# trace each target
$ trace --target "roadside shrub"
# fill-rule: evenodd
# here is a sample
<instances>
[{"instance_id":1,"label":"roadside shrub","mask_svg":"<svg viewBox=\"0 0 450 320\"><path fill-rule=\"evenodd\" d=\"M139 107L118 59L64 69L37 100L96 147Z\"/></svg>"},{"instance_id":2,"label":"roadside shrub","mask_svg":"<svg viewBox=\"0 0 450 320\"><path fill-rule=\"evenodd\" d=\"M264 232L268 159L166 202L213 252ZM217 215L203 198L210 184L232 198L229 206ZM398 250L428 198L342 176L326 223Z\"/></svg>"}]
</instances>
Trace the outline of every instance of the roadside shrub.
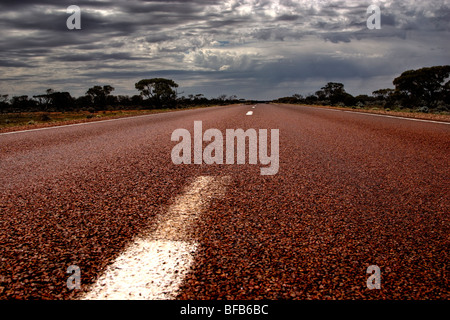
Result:
<instances>
[{"instance_id":1,"label":"roadside shrub","mask_svg":"<svg viewBox=\"0 0 450 320\"><path fill-rule=\"evenodd\" d=\"M446 112L450 111L450 106L445 104L443 101L439 101L436 106L436 111L439 112Z\"/></svg>"},{"instance_id":2,"label":"roadside shrub","mask_svg":"<svg viewBox=\"0 0 450 320\"><path fill-rule=\"evenodd\" d=\"M417 109L418 112L429 113L429 108L427 106L423 106L418 108Z\"/></svg>"},{"instance_id":3,"label":"roadside shrub","mask_svg":"<svg viewBox=\"0 0 450 320\"><path fill-rule=\"evenodd\" d=\"M50 121L51 119L49 115L48 114L44 114L42 115L40 120L46 122L46 121Z\"/></svg>"}]
</instances>

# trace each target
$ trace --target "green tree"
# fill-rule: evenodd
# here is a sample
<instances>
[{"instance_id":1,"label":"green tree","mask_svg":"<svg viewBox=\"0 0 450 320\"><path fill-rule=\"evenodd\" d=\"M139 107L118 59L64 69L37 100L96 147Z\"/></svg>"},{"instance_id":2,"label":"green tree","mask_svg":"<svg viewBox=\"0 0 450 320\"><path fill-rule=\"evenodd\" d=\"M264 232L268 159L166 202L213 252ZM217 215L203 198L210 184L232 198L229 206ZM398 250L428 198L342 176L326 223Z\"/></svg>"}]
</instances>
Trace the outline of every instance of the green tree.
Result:
<instances>
[{"instance_id":1,"label":"green tree","mask_svg":"<svg viewBox=\"0 0 450 320\"><path fill-rule=\"evenodd\" d=\"M449 106L450 106L450 79L444 86L444 90L443 99L445 103Z\"/></svg>"},{"instance_id":2,"label":"green tree","mask_svg":"<svg viewBox=\"0 0 450 320\"><path fill-rule=\"evenodd\" d=\"M135 88L140 91L141 95L147 98L147 102L157 107L161 107L165 106L170 107L174 107L176 102L177 92L173 89L178 87L178 84L173 81L173 80L161 78L155 78L151 79L145 79L141 80L135 84Z\"/></svg>"},{"instance_id":3,"label":"green tree","mask_svg":"<svg viewBox=\"0 0 450 320\"><path fill-rule=\"evenodd\" d=\"M428 67L415 70L409 70L404 72L398 77L394 79L395 90L402 96L404 102L412 106L417 107L425 106L430 108L434 108L441 102L445 100L449 93L448 82L447 83L450 73L450 65L446 65L444 66L440 66Z\"/></svg>"},{"instance_id":4,"label":"green tree","mask_svg":"<svg viewBox=\"0 0 450 320\"><path fill-rule=\"evenodd\" d=\"M70 111L74 109L75 105L75 99L71 96L69 92L54 92L50 94L53 109L57 111Z\"/></svg>"},{"instance_id":5,"label":"green tree","mask_svg":"<svg viewBox=\"0 0 450 320\"><path fill-rule=\"evenodd\" d=\"M51 98L54 91L53 89L47 89L46 92L46 94L38 95L33 96L38 102L43 111L49 111L50 106L52 102L52 100Z\"/></svg>"},{"instance_id":6,"label":"green tree","mask_svg":"<svg viewBox=\"0 0 450 320\"><path fill-rule=\"evenodd\" d=\"M225 104L225 99L226 101L227 95L225 94L223 94L219 96L218 95L217 99L221 105Z\"/></svg>"},{"instance_id":7,"label":"green tree","mask_svg":"<svg viewBox=\"0 0 450 320\"><path fill-rule=\"evenodd\" d=\"M7 94L2 94L4 95L0 95L0 112L6 112L9 106L9 101L8 99L9 95Z\"/></svg>"},{"instance_id":8,"label":"green tree","mask_svg":"<svg viewBox=\"0 0 450 320\"><path fill-rule=\"evenodd\" d=\"M11 101L11 105L13 109L14 112L16 112L33 111L34 106L35 108L36 103L35 101L29 100L27 95L23 95L21 96L14 96Z\"/></svg>"},{"instance_id":9,"label":"green tree","mask_svg":"<svg viewBox=\"0 0 450 320\"><path fill-rule=\"evenodd\" d=\"M329 101L333 105L340 103L342 103L348 106L355 104L355 98L344 90L344 85L341 83L328 82L326 86L322 87L320 90L315 93L319 100L325 101Z\"/></svg>"},{"instance_id":10,"label":"green tree","mask_svg":"<svg viewBox=\"0 0 450 320\"><path fill-rule=\"evenodd\" d=\"M383 100L385 101L393 94L394 90L395 89L391 89L387 88L388 89L380 89L372 92L373 97L374 97L378 100Z\"/></svg>"},{"instance_id":11,"label":"green tree","mask_svg":"<svg viewBox=\"0 0 450 320\"><path fill-rule=\"evenodd\" d=\"M335 96L341 95L345 92L344 87L345 86L341 83L328 82L326 86L322 87L321 89L326 99L330 99Z\"/></svg>"},{"instance_id":12,"label":"green tree","mask_svg":"<svg viewBox=\"0 0 450 320\"><path fill-rule=\"evenodd\" d=\"M106 86L95 86L91 88L90 87L86 93L86 95L90 96L92 101L94 105L103 107L106 106L108 99L109 94L116 89L109 85L104 85Z\"/></svg>"}]
</instances>

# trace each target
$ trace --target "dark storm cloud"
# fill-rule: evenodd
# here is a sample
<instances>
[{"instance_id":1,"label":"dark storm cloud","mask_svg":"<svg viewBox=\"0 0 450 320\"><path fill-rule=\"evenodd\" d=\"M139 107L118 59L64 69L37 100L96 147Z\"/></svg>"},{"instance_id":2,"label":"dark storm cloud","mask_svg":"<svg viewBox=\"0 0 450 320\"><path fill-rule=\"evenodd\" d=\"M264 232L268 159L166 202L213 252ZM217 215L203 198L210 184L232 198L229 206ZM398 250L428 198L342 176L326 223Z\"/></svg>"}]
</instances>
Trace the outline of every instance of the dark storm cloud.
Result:
<instances>
[{"instance_id":1,"label":"dark storm cloud","mask_svg":"<svg viewBox=\"0 0 450 320\"><path fill-rule=\"evenodd\" d=\"M75 4L79 6L104 7L111 7L114 3L114 1L102 1L80 0L75 1L71 0L38 0L40 1L32 0L23 0L19 1L4 1L0 2L0 9L5 10L16 10L18 11L24 9L29 9L33 7L42 6L46 6L61 7L66 8L71 5Z\"/></svg>"},{"instance_id":2,"label":"dark storm cloud","mask_svg":"<svg viewBox=\"0 0 450 320\"><path fill-rule=\"evenodd\" d=\"M30 64L15 60L0 60L0 67L6 67L23 68L31 68L34 66L30 65Z\"/></svg>"},{"instance_id":3,"label":"dark storm cloud","mask_svg":"<svg viewBox=\"0 0 450 320\"><path fill-rule=\"evenodd\" d=\"M65 61L69 62L76 61L97 61L118 60L122 61L125 60L141 60L144 58L134 57L129 53L109 53L111 54L100 52L85 54L66 54L55 57L49 57L49 60L58 61Z\"/></svg>"},{"instance_id":4,"label":"dark storm cloud","mask_svg":"<svg viewBox=\"0 0 450 320\"><path fill-rule=\"evenodd\" d=\"M301 82L307 79L370 79L380 77L388 79L407 68L448 64L450 24L450 0L424 2L409 0L403 1L267 0L121 1L24 0L0 2L0 72L8 75L0 85L0 92L19 87L10 79L26 79L39 89L43 82L61 85L69 91L73 88L80 88L76 94L84 94L79 79L94 83L99 79L115 81L116 92L120 93L120 86L146 76L165 76L189 83L190 88L201 89L202 84L212 93L219 91L224 84L248 94L262 92L254 80L258 79L271 88L286 81ZM367 7L373 3L380 5L382 30L367 30ZM66 22L68 15L65 8L74 4L80 6L82 30L67 30ZM132 92L135 88L123 88L123 92ZM233 85L233 80L239 82L240 86ZM219 86L217 90L212 89L215 83ZM243 83L250 87L243 89Z\"/></svg>"}]
</instances>

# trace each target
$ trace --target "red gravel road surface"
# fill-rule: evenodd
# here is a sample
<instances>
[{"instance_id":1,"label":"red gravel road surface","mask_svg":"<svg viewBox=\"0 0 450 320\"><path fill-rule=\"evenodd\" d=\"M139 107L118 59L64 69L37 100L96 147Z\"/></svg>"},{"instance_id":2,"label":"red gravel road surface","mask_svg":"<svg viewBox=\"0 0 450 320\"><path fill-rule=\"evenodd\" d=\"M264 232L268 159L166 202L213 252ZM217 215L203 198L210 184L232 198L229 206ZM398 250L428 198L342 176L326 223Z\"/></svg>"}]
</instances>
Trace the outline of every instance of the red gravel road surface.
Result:
<instances>
[{"instance_id":1,"label":"red gravel road surface","mask_svg":"<svg viewBox=\"0 0 450 320\"><path fill-rule=\"evenodd\" d=\"M198 243L192 264L176 294L176 299L369 299L427 299L440 300L449 298L449 192L450 124L411 120L300 106L260 104L206 108L80 125L0 135L0 299L79 299L137 236L151 232L173 204L198 177L228 177L224 197L211 198L188 235ZM174 165L171 159L171 150L178 143L170 141L174 129L185 128L193 133L194 121L202 121L203 129L217 128L225 135L226 129L279 129L280 166L277 175L262 176L259 164ZM366 268L377 265L381 272L381 289L368 290ZM69 290L67 267L77 265L81 271L81 289Z\"/></svg>"}]
</instances>

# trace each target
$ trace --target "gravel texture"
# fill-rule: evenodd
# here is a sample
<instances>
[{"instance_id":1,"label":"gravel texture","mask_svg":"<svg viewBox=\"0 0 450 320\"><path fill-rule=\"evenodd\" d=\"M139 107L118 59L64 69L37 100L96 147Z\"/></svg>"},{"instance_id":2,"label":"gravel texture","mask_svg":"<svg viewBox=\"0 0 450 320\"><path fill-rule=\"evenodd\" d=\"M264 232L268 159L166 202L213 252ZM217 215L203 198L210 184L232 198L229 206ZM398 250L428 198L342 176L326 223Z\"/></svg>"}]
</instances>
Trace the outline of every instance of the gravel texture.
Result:
<instances>
[{"instance_id":1,"label":"gravel texture","mask_svg":"<svg viewBox=\"0 0 450 320\"><path fill-rule=\"evenodd\" d=\"M199 176L229 177L225 198L211 198L201 218L195 220L192 236L197 244L192 267L181 287L177 299L449 299L449 173L450 125L426 123L297 106L277 105L257 105L255 109L250 106L221 107L177 112L89 125L0 136L0 299L79 299L135 240L155 231L185 188ZM216 128L222 131L235 128L280 129L280 169L276 176L260 176L260 165L174 165L171 161L171 133L178 128L192 129L195 120L203 120L203 129ZM66 270L72 264L81 268L82 289L70 291L66 286ZM368 290L366 268L375 264L381 268L381 290ZM245 116L252 109L253 115Z\"/></svg>"}]
</instances>

